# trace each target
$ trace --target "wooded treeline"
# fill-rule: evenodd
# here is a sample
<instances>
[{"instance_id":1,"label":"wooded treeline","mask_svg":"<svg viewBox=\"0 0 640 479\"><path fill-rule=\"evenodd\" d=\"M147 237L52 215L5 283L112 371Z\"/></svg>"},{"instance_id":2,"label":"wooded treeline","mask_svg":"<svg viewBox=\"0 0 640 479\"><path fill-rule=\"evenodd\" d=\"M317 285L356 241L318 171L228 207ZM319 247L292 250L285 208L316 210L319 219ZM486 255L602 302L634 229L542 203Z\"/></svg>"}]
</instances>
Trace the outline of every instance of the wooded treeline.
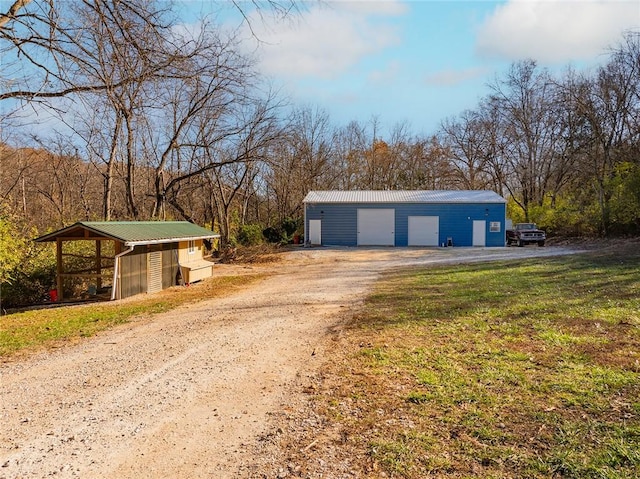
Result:
<instances>
[{"instance_id":1,"label":"wooded treeline","mask_svg":"<svg viewBox=\"0 0 640 479\"><path fill-rule=\"evenodd\" d=\"M143 0L125 1L89 0L57 3L36 0L16 2L16 11L0 17L2 133L0 155L0 213L4 219L44 232L79 220L184 219L212 227L222 234L224 242L235 242L240 226L251 224L277 228L302 219L302 199L311 189L491 189L509 199L509 212L512 219L536 221L552 234L637 234L640 230L640 33L628 32L620 44L613 46L601 68L586 72L570 70L556 76L530 60L514 63L508 73L495 79L476 108L443 120L440 130L428 136L415 134L407 123L382 132L380 118L340 125L332 124L330 113L311 106L290 107L258 76L251 59L241 53L237 36L206 20L189 30L181 26L169 3ZM58 114L67 127L55 135L26 138L20 134L25 106ZM287 10L290 5L272 1L269 8Z\"/></svg>"}]
</instances>

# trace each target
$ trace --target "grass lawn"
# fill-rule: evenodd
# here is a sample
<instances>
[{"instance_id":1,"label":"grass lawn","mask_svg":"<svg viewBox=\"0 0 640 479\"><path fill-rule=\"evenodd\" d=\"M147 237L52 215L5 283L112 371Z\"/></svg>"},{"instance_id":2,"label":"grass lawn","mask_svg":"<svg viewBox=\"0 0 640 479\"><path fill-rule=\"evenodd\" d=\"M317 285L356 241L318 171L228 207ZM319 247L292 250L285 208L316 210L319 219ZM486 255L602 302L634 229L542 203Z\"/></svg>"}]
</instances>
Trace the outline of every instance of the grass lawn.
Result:
<instances>
[{"instance_id":1,"label":"grass lawn","mask_svg":"<svg viewBox=\"0 0 640 479\"><path fill-rule=\"evenodd\" d=\"M150 296L141 295L122 301L89 304L73 306L63 306L50 309L39 309L0 316L0 357L6 357L56 345L62 342L71 342L90 336L119 324L126 323L142 315L146 316L171 310L183 304L207 299L226 294L231 290L243 287L263 277L258 275L249 276L231 276L213 277L187 288L175 287Z\"/></svg>"},{"instance_id":2,"label":"grass lawn","mask_svg":"<svg viewBox=\"0 0 640 479\"><path fill-rule=\"evenodd\" d=\"M334 377L330 392L319 393L317 406L365 458L367 477L534 478L640 478L640 248L635 247L613 252L511 262L499 262L396 272L385 276L345 335L352 351L331 362L326 377Z\"/></svg>"}]
</instances>

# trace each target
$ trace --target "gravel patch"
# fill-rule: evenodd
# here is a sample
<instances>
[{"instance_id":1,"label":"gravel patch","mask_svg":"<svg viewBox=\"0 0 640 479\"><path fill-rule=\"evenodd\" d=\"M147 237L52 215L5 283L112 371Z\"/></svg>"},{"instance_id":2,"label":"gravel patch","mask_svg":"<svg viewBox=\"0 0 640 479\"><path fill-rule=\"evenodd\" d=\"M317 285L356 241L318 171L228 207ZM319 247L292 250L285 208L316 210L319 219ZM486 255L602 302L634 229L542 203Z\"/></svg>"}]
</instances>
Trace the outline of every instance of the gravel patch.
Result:
<instances>
[{"instance_id":1,"label":"gravel patch","mask_svg":"<svg viewBox=\"0 0 640 479\"><path fill-rule=\"evenodd\" d=\"M280 437L285 430L322 428L322 419L309 409L306 394L314 389L330 338L357 310L372 285L387 269L418 265L472 262L570 254L577 251L569 247L521 248L443 248L439 249L401 248L301 248L285 253L282 264L252 267L252 271L268 273L267 278L227 296L188 305L152 318L142 318L74 344L1 363L0 368L0 415L2 426L0 441L0 478L153 478L162 477L215 478L240 478L303 477L300 467L287 461ZM317 477L359 477L349 464L330 464L331 452L318 456ZM318 445L310 438L296 446L315 455ZM218 265L214 272L227 275L239 266Z\"/></svg>"}]
</instances>

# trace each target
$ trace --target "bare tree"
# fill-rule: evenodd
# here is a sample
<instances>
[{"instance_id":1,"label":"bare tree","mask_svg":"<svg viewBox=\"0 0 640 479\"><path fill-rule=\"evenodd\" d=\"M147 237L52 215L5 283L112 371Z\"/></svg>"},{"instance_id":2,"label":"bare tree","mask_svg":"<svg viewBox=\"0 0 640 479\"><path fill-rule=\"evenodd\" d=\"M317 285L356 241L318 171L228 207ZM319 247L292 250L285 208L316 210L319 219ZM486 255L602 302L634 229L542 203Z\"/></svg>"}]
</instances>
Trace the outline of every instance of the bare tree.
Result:
<instances>
[{"instance_id":1,"label":"bare tree","mask_svg":"<svg viewBox=\"0 0 640 479\"><path fill-rule=\"evenodd\" d=\"M69 146L65 138L59 137L42 144L40 148L22 148L14 149L7 147L0 149L0 204L5 205L21 216L26 224L41 231L54 226L62 226L78 219L93 219L98 211L100 202L93 193L99 186L92 166L82 160L74 148Z\"/></svg>"},{"instance_id":2,"label":"bare tree","mask_svg":"<svg viewBox=\"0 0 640 479\"><path fill-rule=\"evenodd\" d=\"M428 190L451 189L458 187L454 171L451 167L448 150L442 145L436 135L426 138L415 138L408 144L406 158L403 164L403 173L406 177L403 183L400 183L399 187L410 189Z\"/></svg>"},{"instance_id":3,"label":"bare tree","mask_svg":"<svg viewBox=\"0 0 640 479\"><path fill-rule=\"evenodd\" d=\"M3 77L0 81L4 87L0 95L0 101L11 98L38 101L66 96L74 93L102 91L140 80L140 74L147 75L148 71L131 70L118 77L105 76L96 68L97 62L94 37L98 34L103 40L111 36L135 51L136 55L144 58L156 45L144 43L148 36L138 37L141 31L156 31L161 38L163 32L170 32L169 9L162 7L162 3L143 0L123 1L84 0L76 2L54 2L42 0L16 1L5 14L0 17L0 52L3 57ZM163 69L171 58L153 56L160 62L148 64L149 68ZM104 42L113 48L115 42Z\"/></svg>"},{"instance_id":4,"label":"bare tree","mask_svg":"<svg viewBox=\"0 0 640 479\"><path fill-rule=\"evenodd\" d=\"M362 189L364 182L363 178L365 165L365 159L364 154L367 147L367 135L364 127L356 121L352 121L344 127L339 129L336 136L335 155L334 167L341 173L337 179L336 188L348 190L355 189Z\"/></svg>"},{"instance_id":5,"label":"bare tree","mask_svg":"<svg viewBox=\"0 0 640 479\"><path fill-rule=\"evenodd\" d=\"M294 109L284 134L271 149L267 181L276 206L277 216L273 219L279 224L287 218L302 218L302 201L309 190L317 189L329 189L333 187L335 176L333 167L335 134L326 111L307 106Z\"/></svg>"},{"instance_id":6,"label":"bare tree","mask_svg":"<svg viewBox=\"0 0 640 479\"><path fill-rule=\"evenodd\" d=\"M640 138L639 118L640 114L640 57L639 34L631 34L626 37L626 41L614 52L609 62L599 69L595 78L591 78L584 75L571 78L565 84L564 95L570 99L573 113L576 117L572 131L572 140L580 160L581 170L586 173L583 177L588 185L592 185L600 215L600 232L604 235L608 234L611 226L610 207L613 192L609 181L615 176L617 165L625 161L638 162L637 155Z\"/></svg>"},{"instance_id":7,"label":"bare tree","mask_svg":"<svg viewBox=\"0 0 640 479\"><path fill-rule=\"evenodd\" d=\"M476 111L467 110L461 114L459 118L445 120L442 125L442 142L450 155L452 164L461 188L470 190L486 189L491 183L490 169L490 162L494 153L491 132L483 118L482 114Z\"/></svg>"},{"instance_id":8,"label":"bare tree","mask_svg":"<svg viewBox=\"0 0 640 479\"><path fill-rule=\"evenodd\" d=\"M554 169L562 135L562 124L553 106L556 96L555 85L546 71L538 71L535 61L526 61L514 64L504 80L500 80L492 86L493 94L490 100L494 104L499 116L500 145L499 150L504 165L508 168L505 186L528 220L531 205L542 205L550 187L550 180L555 174Z\"/></svg>"}]
</instances>

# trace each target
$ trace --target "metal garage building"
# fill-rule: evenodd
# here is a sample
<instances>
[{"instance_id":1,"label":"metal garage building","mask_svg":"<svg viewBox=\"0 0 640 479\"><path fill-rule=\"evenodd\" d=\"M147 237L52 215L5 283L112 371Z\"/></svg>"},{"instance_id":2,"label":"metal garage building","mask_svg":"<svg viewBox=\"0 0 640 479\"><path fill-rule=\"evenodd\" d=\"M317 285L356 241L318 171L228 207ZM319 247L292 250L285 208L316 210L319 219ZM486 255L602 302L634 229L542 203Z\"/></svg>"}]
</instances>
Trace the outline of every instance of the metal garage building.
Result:
<instances>
[{"instance_id":1,"label":"metal garage building","mask_svg":"<svg viewBox=\"0 0 640 479\"><path fill-rule=\"evenodd\" d=\"M305 243L315 245L368 246L505 246L505 234L506 199L492 191L431 191L311 191L305 198Z\"/></svg>"}]
</instances>

